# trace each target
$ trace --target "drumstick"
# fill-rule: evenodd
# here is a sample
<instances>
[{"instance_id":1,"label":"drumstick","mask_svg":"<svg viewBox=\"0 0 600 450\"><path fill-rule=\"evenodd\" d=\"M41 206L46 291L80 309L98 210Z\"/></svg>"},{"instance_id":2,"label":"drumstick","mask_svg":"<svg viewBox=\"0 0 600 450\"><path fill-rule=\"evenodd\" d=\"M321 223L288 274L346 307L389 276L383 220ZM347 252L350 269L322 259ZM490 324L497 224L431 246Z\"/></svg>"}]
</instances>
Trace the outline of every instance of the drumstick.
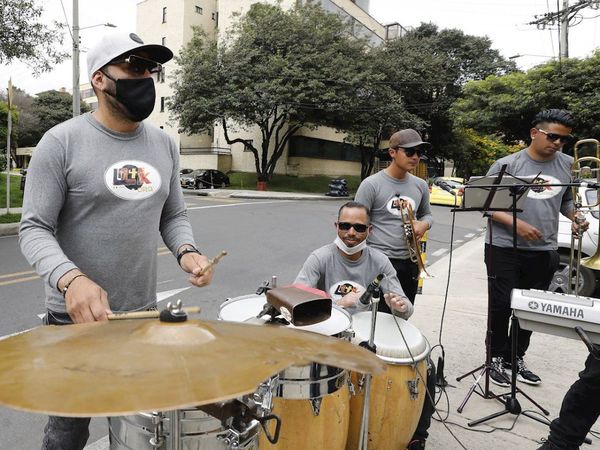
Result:
<instances>
[{"instance_id":1,"label":"drumstick","mask_svg":"<svg viewBox=\"0 0 600 450\"><path fill-rule=\"evenodd\" d=\"M117 320L138 319L155 318L159 318L161 312L157 310L153 310L151 311L143 311L124 313L108 314L108 320ZM195 306L192 307L184 307L183 311L188 314L192 314L199 313L202 308Z\"/></svg>"},{"instance_id":2,"label":"drumstick","mask_svg":"<svg viewBox=\"0 0 600 450\"><path fill-rule=\"evenodd\" d=\"M199 277L209 270L220 261L221 258L227 255L227 251L221 251L219 254L212 259L209 260L207 265L204 268L203 267L198 275Z\"/></svg>"}]
</instances>

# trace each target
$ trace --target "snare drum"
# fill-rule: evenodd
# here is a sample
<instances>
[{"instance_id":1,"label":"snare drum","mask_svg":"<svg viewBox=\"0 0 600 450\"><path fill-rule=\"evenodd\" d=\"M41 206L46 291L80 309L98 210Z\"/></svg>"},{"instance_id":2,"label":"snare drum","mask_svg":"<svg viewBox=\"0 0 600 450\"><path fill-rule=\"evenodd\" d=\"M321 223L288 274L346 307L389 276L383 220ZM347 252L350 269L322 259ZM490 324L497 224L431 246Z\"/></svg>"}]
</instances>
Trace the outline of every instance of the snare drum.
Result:
<instances>
[{"instance_id":1,"label":"snare drum","mask_svg":"<svg viewBox=\"0 0 600 450\"><path fill-rule=\"evenodd\" d=\"M315 363L304 366L293 366L278 374L278 383L271 380L267 383L274 386L274 394L272 410L281 420L281 429L278 443L274 445L269 443L263 435L260 436L260 449L303 450L316 447L331 450L341 450L345 449L349 418L349 393L347 381L347 370ZM218 317L222 320L244 322L257 316L266 302L265 295L248 295L230 299L221 305ZM323 322L307 326L294 326L290 324L286 327L313 332L343 339L350 340L351 336L350 328L352 321L350 314L340 308L333 306L330 318Z\"/></svg>"},{"instance_id":2,"label":"snare drum","mask_svg":"<svg viewBox=\"0 0 600 450\"><path fill-rule=\"evenodd\" d=\"M371 384L368 431L369 450L405 449L411 439L419 421L427 389L427 357L431 351L429 343L415 326L400 318L384 313L379 312L377 316L375 336L374 340L377 356L388 364L385 373L372 377ZM356 450L359 446L360 433L363 410L364 392L363 385L364 377L353 372L352 379L356 393L350 399L350 424L346 450ZM371 325L371 312L361 312L353 315L354 344L369 340ZM396 319L408 346L404 342L394 319Z\"/></svg>"},{"instance_id":3,"label":"snare drum","mask_svg":"<svg viewBox=\"0 0 600 450\"><path fill-rule=\"evenodd\" d=\"M109 428L110 450L180 450L258 450L258 434L260 426L258 422L254 423L245 436L231 434L229 430L223 427L219 420L198 409L184 409L167 413L145 413L129 416L109 417ZM179 438L176 445L172 444L171 427L169 416L173 414L179 414Z\"/></svg>"}]
</instances>

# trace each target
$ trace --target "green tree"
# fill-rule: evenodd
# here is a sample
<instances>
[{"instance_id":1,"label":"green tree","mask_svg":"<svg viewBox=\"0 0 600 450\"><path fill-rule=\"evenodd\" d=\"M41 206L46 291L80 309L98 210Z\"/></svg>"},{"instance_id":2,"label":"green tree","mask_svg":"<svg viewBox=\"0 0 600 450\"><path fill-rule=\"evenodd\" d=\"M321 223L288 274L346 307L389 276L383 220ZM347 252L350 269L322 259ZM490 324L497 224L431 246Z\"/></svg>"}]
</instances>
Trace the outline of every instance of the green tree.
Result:
<instances>
[{"instance_id":1,"label":"green tree","mask_svg":"<svg viewBox=\"0 0 600 450\"><path fill-rule=\"evenodd\" d=\"M72 98L71 94L54 90L50 90L38 94L33 101L31 109L37 123L37 132L40 137L48 130L56 125L65 121L72 117ZM90 111L90 107L85 102L81 102L81 112L84 113Z\"/></svg>"},{"instance_id":2,"label":"green tree","mask_svg":"<svg viewBox=\"0 0 600 450\"><path fill-rule=\"evenodd\" d=\"M0 63L7 64L15 60L22 60L32 67L35 73L45 72L51 70L53 65L61 62L68 54L56 48L63 42L63 31L64 25L56 22L50 27L40 21L43 10L34 0L0 0Z\"/></svg>"},{"instance_id":3,"label":"green tree","mask_svg":"<svg viewBox=\"0 0 600 450\"><path fill-rule=\"evenodd\" d=\"M215 123L219 123L228 144L241 143L254 155L255 168L261 182L269 179L291 136L302 127L315 127L321 125L340 127L344 120L343 115L356 109L357 101L374 72L363 64L365 42L350 37L350 28L337 15L326 13L319 7L311 4L284 11L278 6L257 3L252 5L247 14L241 18L230 32L226 41L218 44L197 30L177 61L181 69L177 74L170 106L182 130L189 133L200 133L211 129ZM232 130L259 128L262 139L256 144L249 139L229 137Z\"/></svg>"},{"instance_id":4,"label":"green tree","mask_svg":"<svg viewBox=\"0 0 600 450\"><path fill-rule=\"evenodd\" d=\"M472 129L462 128L457 128L454 132L455 137L452 144L450 144L450 151L454 156L455 170L457 175L467 179L473 175L484 175L494 161L498 159L513 153L519 150L521 146L515 145L509 145L504 143L496 136L487 136L479 134Z\"/></svg>"},{"instance_id":5,"label":"green tree","mask_svg":"<svg viewBox=\"0 0 600 450\"><path fill-rule=\"evenodd\" d=\"M577 119L578 124L575 130L578 136L593 138L600 138L600 51L588 58L564 60L561 64L557 62L550 62L531 69L525 73L513 73L503 76L492 76L480 81L469 82L465 87L462 97L458 99L452 107L452 114L457 126L472 128L483 134L496 134L508 143L528 141L531 122L536 113L543 109L552 108L564 108L570 110Z\"/></svg>"},{"instance_id":6,"label":"green tree","mask_svg":"<svg viewBox=\"0 0 600 450\"><path fill-rule=\"evenodd\" d=\"M381 70L387 75L387 79L403 99L408 111L420 117L426 125L425 131L428 139L433 145L432 157L449 157L449 144L453 141L452 120L449 111L452 104L461 95L464 85L470 80L480 80L492 75L501 75L515 70L514 63L503 58L498 51L491 47L492 43L489 38L469 35L458 29L441 29L431 23L424 23L400 38L387 42L383 58L380 62Z\"/></svg>"}]
</instances>

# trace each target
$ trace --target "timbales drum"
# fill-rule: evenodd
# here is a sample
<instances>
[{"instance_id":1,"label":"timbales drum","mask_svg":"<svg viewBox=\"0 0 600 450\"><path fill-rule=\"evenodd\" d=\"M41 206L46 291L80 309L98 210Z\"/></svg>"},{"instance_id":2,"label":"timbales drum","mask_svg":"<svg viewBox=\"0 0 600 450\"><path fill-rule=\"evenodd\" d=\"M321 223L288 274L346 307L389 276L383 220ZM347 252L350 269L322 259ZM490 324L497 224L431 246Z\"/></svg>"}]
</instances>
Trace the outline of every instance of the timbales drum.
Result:
<instances>
[{"instance_id":1,"label":"timbales drum","mask_svg":"<svg viewBox=\"0 0 600 450\"><path fill-rule=\"evenodd\" d=\"M166 413L142 413L130 416L109 417L109 428L110 450L254 450L258 449L258 436L260 429L260 424L256 421L241 435L234 430L230 430L222 426L221 421L198 409L193 408L173 411ZM174 420L173 414L178 414L178 418ZM177 423L174 428L172 423Z\"/></svg>"},{"instance_id":2,"label":"timbales drum","mask_svg":"<svg viewBox=\"0 0 600 450\"><path fill-rule=\"evenodd\" d=\"M261 434L260 441L260 449L295 450L315 449L340 450L345 449L349 418L349 403L348 372L343 369L315 363L303 366L293 366L280 373L277 378L266 381L265 384L272 387L274 396L271 412L281 418L281 429L278 442L271 445ZM261 311L266 301L265 295L247 295L230 299L220 306L219 319L237 322L244 322L254 319ZM313 325L296 327L290 324L287 327L349 340L351 336L350 331L352 320L350 314L340 308L333 306L330 319Z\"/></svg>"},{"instance_id":3,"label":"timbales drum","mask_svg":"<svg viewBox=\"0 0 600 450\"><path fill-rule=\"evenodd\" d=\"M377 356L387 363L387 369L383 374L372 376L368 428L368 449L374 450L404 449L412 437L419 420L426 394L427 384L427 358L430 352L430 344L415 326L400 318L384 313L378 312L374 340ZM355 450L359 447L360 433L363 410L364 394L363 384L364 376L352 372L352 380L356 394L350 398L350 423L346 450ZM361 312L353 315L354 343L358 344L369 340L371 327L371 312Z\"/></svg>"}]
</instances>

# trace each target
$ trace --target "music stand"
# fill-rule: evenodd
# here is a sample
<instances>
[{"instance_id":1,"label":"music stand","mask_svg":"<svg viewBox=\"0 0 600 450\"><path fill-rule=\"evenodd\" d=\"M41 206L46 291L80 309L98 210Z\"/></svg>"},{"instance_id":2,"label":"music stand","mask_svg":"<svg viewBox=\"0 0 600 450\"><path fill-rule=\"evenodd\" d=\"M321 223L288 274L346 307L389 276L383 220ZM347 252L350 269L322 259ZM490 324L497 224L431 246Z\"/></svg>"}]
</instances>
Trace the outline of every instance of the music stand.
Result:
<instances>
[{"instance_id":1,"label":"music stand","mask_svg":"<svg viewBox=\"0 0 600 450\"><path fill-rule=\"evenodd\" d=\"M503 165L497 176L478 177L466 186L462 207L455 211L478 211L486 213L492 211L512 212L512 224L513 250L517 252L517 213L522 211L522 205L530 186L535 185L535 181L538 177L521 178L513 176L506 172L507 165ZM491 353L491 320L492 316L491 303L491 287L488 281L488 315L486 335L486 359L484 364L457 378L459 382L466 377L480 371L457 411L461 413L474 391L484 399L497 399L505 405L505 410L468 423L469 426L473 426L496 417L509 413L516 414L523 414L546 425L549 424L536 417L523 413L516 397L517 391L522 394L545 414L549 415L548 411L543 408L516 386L516 365L517 327L517 320L513 315L511 319L512 351L512 372L511 383L510 397L502 399L510 394L495 395L489 388L489 373L492 369L491 362L492 358ZM482 394L477 389L480 379L485 376L485 390ZM492 250L492 234L491 230L492 222L491 216L488 216L488 227L490 231L490 253ZM473 195L467 194L468 190L480 191ZM490 255L490 264L493 264L493 259Z\"/></svg>"}]
</instances>

